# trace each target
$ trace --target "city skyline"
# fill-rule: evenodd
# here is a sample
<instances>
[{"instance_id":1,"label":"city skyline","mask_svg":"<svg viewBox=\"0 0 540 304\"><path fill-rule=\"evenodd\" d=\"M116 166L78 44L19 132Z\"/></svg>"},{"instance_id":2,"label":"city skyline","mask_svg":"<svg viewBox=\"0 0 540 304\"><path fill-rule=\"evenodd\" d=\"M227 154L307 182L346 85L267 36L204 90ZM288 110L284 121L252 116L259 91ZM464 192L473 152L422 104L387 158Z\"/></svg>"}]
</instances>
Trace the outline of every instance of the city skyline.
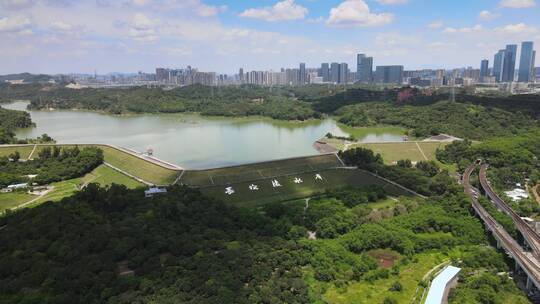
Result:
<instances>
[{"instance_id":1,"label":"city skyline","mask_svg":"<svg viewBox=\"0 0 540 304\"><path fill-rule=\"evenodd\" d=\"M436 3L420 0L333 0L329 1L287 0L257 1L256 5L246 1L202 0L134 0L112 1L0 0L0 39L5 42L0 47L0 74L21 72L44 73L91 73L97 69L100 73L145 71L150 72L157 66L179 67L189 65L197 66L202 70L230 73L242 66L247 70L273 70L303 62L309 67L318 66L322 62L344 62L356 72L356 54L361 53L374 57L373 67L381 65L404 65L404 69L476 67L481 58L493 58L493 51L506 44L516 44L530 40L540 46L540 13L536 0L515 0Z\"/></svg>"}]
</instances>

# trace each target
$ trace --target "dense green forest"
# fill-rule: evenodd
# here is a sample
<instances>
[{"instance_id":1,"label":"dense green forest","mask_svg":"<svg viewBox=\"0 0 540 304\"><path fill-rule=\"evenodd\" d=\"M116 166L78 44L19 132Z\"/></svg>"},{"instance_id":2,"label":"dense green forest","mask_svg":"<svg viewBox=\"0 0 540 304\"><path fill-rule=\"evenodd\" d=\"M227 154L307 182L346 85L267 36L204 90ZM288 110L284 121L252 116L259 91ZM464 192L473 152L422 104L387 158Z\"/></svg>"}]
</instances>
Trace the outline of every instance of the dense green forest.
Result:
<instances>
[{"instance_id":1,"label":"dense green forest","mask_svg":"<svg viewBox=\"0 0 540 304\"><path fill-rule=\"evenodd\" d=\"M177 187L170 188L168 194L146 200L141 190L131 190L115 185L106 190L90 184L85 190L59 203L47 203L39 207L10 214L0 219L0 226L5 226L0 236L3 249L0 253L0 303L301 303L321 303L324 291L320 286L338 286L344 288L352 282L374 281L399 272L401 267L407 267L417 254L457 248L464 264L474 270L485 269L480 275L472 271L463 277L470 280L508 270L502 256L491 250L482 249L480 253L489 257L478 266L472 256L478 245L486 242L482 224L468 213L468 200L458 193L439 199L404 202L385 218L376 217L364 204L381 196L380 189L346 189L312 201L306 212L302 203L275 203L260 210L235 208L205 197L195 190ZM502 286L491 286L491 281L459 287L454 296L457 304L464 294L478 299L487 295L495 299ZM366 252L378 248L390 249L405 258L391 269L382 268ZM512 281L504 284L517 297L523 297ZM366 197L363 203L351 204L347 202L353 196ZM306 239L306 231L316 230L319 240ZM316 281L306 280L312 274Z\"/></svg>"},{"instance_id":2,"label":"dense green forest","mask_svg":"<svg viewBox=\"0 0 540 304\"><path fill-rule=\"evenodd\" d=\"M422 138L428 136L444 133L459 137L474 139L483 139L491 137L506 136L521 133L537 126L537 122L532 117L520 112L511 112L497 108L486 107L465 103L442 101L430 105L420 106L406 105L398 106L388 103L364 103L341 108L335 113L339 116L339 121L350 126L361 127L379 125L396 125L403 126L411 130L411 135Z\"/></svg>"},{"instance_id":3,"label":"dense green forest","mask_svg":"<svg viewBox=\"0 0 540 304\"><path fill-rule=\"evenodd\" d=\"M8 157L0 157L0 188L16 183L31 182L41 185L83 176L85 174L93 170L103 162L103 151L97 148L87 147L80 149L78 147L70 148L60 148L56 146L53 148L47 147L40 150L37 158L22 162L18 161L20 156L17 151ZM29 178L28 175L38 175L33 178Z\"/></svg>"},{"instance_id":4,"label":"dense green forest","mask_svg":"<svg viewBox=\"0 0 540 304\"><path fill-rule=\"evenodd\" d=\"M540 115L539 95L499 96L492 97L471 95L461 92L456 97L456 102L448 102L449 94L445 91L425 93L419 90L409 88L395 89L314 85L302 87L266 87L247 85L239 86L209 87L198 85L182 87L168 90L142 87L110 89L88 89L74 90L59 86L34 84L26 85L0 84L0 101L22 99L31 100L29 107L33 109L86 109L116 114L149 112L158 113L196 112L206 115L242 116L256 115L288 120L304 120L329 115L334 116L344 124L357 127L379 125L396 125L408 128L413 136L424 137L432 134L445 133L460 137L479 140L491 137L512 135L539 125L537 120Z\"/></svg>"}]
</instances>

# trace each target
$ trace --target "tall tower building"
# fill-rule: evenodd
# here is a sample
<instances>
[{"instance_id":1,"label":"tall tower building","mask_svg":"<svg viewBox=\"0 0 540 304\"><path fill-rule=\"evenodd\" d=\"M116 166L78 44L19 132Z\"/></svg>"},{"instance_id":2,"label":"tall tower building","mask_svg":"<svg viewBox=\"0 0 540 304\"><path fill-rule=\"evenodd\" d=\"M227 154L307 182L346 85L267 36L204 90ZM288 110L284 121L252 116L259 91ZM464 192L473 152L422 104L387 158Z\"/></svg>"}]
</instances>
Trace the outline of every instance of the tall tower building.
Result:
<instances>
[{"instance_id":1,"label":"tall tower building","mask_svg":"<svg viewBox=\"0 0 540 304\"><path fill-rule=\"evenodd\" d=\"M330 71L329 64L327 63L322 63L321 66L321 75L319 75L323 78L323 82L330 82Z\"/></svg>"},{"instance_id":2,"label":"tall tower building","mask_svg":"<svg viewBox=\"0 0 540 304\"><path fill-rule=\"evenodd\" d=\"M495 54L494 59L494 64L492 72L497 82L501 82L502 80L502 74L505 56L505 50L500 50Z\"/></svg>"},{"instance_id":3,"label":"tall tower building","mask_svg":"<svg viewBox=\"0 0 540 304\"><path fill-rule=\"evenodd\" d=\"M519 69L518 76L518 82L531 82L534 78L534 70L535 58L534 43L530 41L526 42L522 42L521 47L521 53Z\"/></svg>"},{"instance_id":4,"label":"tall tower building","mask_svg":"<svg viewBox=\"0 0 540 304\"><path fill-rule=\"evenodd\" d=\"M357 79L359 82L368 83L372 82L373 76L373 57L368 57L364 54L358 54L357 57Z\"/></svg>"},{"instance_id":5,"label":"tall tower building","mask_svg":"<svg viewBox=\"0 0 540 304\"><path fill-rule=\"evenodd\" d=\"M244 72L243 68L240 68L239 71L239 80L241 84L245 83L244 76Z\"/></svg>"},{"instance_id":6,"label":"tall tower building","mask_svg":"<svg viewBox=\"0 0 540 304\"><path fill-rule=\"evenodd\" d=\"M513 44L515 45L507 45L505 50L502 74L502 82L513 82L514 80L515 69L517 53L517 45Z\"/></svg>"},{"instance_id":7,"label":"tall tower building","mask_svg":"<svg viewBox=\"0 0 540 304\"><path fill-rule=\"evenodd\" d=\"M305 85L306 83L306 67L305 63L300 63L299 70L299 77L298 82L299 80L299 85Z\"/></svg>"},{"instance_id":8,"label":"tall tower building","mask_svg":"<svg viewBox=\"0 0 540 304\"><path fill-rule=\"evenodd\" d=\"M480 72L480 81L484 81L484 78L488 76L489 76L489 60L485 59L481 61Z\"/></svg>"},{"instance_id":9,"label":"tall tower building","mask_svg":"<svg viewBox=\"0 0 540 304\"><path fill-rule=\"evenodd\" d=\"M337 83L339 83L340 67L340 65L341 64L333 62L335 63L331 63L330 70L330 82Z\"/></svg>"},{"instance_id":10,"label":"tall tower building","mask_svg":"<svg viewBox=\"0 0 540 304\"><path fill-rule=\"evenodd\" d=\"M346 84L348 81L348 64L346 63L341 63L339 66L339 76L338 83L342 84Z\"/></svg>"}]
</instances>

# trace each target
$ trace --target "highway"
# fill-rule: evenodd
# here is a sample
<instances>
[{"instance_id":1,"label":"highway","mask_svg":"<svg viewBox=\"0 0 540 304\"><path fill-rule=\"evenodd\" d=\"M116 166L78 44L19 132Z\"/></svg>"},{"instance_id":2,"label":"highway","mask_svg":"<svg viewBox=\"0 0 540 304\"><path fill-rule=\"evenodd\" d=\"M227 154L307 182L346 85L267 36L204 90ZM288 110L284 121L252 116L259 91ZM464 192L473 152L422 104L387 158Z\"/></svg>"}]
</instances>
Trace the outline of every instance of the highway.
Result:
<instances>
[{"instance_id":1,"label":"highway","mask_svg":"<svg viewBox=\"0 0 540 304\"><path fill-rule=\"evenodd\" d=\"M470 184L470 176L475 169L477 168L478 164L473 164L467 168L463 175L463 179L462 180L465 192L471 199L473 208L477 214L482 220L486 226L487 229L492 232L499 245L504 248L506 252L510 255L527 275L528 279L528 285L533 284L540 290L540 264L538 259L533 255L525 251L483 207L478 201L479 191Z\"/></svg>"},{"instance_id":2,"label":"highway","mask_svg":"<svg viewBox=\"0 0 540 304\"><path fill-rule=\"evenodd\" d=\"M479 176L479 180L482 187L486 194L497 207L511 217L514 222L516 227L520 232L526 240L536 258L540 260L540 235L529 225L503 200L497 195L491 186L487 178L487 172L488 164L482 164L480 168Z\"/></svg>"}]
</instances>

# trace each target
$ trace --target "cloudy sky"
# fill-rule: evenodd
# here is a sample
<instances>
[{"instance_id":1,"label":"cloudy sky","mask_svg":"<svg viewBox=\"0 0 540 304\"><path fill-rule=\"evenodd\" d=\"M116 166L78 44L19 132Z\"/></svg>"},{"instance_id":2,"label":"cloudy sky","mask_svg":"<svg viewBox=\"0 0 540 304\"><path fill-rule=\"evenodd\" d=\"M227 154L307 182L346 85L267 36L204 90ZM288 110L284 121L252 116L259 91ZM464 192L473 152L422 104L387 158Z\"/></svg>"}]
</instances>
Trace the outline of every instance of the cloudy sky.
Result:
<instances>
[{"instance_id":1,"label":"cloudy sky","mask_svg":"<svg viewBox=\"0 0 540 304\"><path fill-rule=\"evenodd\" d=\"M47 73L92 72L97 69L98 73L119 72L153 71L156 66L173 67L195 66L204 71L235 73L240 66L247 70L277 69L297 65L300 61L314 67L323 62L335 61L353 63L357 52L366 53L374 57L374 65L393 64L404 64L406 69L477 66L482 58L492 59L495 52L507 43L519 43L524 40L533 40L540 51L540 0L454 0L450 1L418 0L207 0L0 0L0 74L22 72Z\"/></svg>"}]
</instances>

